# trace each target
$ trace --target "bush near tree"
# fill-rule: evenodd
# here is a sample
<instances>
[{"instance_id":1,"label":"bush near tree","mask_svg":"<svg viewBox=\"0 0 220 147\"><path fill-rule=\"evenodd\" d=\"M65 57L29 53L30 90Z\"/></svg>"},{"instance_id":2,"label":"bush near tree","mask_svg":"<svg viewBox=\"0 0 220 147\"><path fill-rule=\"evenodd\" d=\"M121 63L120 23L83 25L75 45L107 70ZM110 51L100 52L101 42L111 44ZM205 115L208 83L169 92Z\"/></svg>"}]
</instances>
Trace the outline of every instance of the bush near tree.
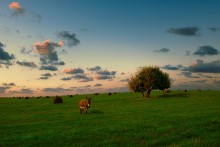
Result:
<instances>
[{"instance_id":1,"label":"bush near tree","mask_svg":"<svg viewBox=\"0 0 220 147\"><path fill-rule=\"evenodd\" d=\"M149 99L151 91L155 89L163 90L171 87L171 80L168 74L164 72L157 66L145 66L139 68L136 73L135 73L129 78L128 85L129 90L135 92L141 92L143 97L148 97ZM146 95L143 93L146 92Z\"/></svg>"}]
</instances>

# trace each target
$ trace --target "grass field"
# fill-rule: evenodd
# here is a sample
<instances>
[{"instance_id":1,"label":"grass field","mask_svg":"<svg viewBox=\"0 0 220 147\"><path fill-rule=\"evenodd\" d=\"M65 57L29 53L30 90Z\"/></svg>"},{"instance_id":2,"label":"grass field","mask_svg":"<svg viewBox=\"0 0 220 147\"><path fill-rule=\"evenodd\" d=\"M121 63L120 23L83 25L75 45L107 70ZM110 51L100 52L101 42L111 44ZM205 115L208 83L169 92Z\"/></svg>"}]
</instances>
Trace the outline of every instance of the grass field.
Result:
<instances>
[{"instance_id":1,"label":"grass field","mask_svg":"<svg viewBox=\"0 0 220 147\"><path fill-rule=\"evenodd\" d=\"M180 91L173 91L169 94L164 95L159 91L153 91L150 99L143 99L140 93L119 93L109 96L106 94L101 94L93 97L91 107L88 111L88 114L79 114L79 110L77 104L79 100L85 98L85 95L77 95L72 98L68 97L62 97L65 103L59 104L53 104L53 98L41 98L19 99L15 98L7 99L0 99L0 146L220 146L220 91L189 91L185 93Z\"/></svg>"}]
</instances>

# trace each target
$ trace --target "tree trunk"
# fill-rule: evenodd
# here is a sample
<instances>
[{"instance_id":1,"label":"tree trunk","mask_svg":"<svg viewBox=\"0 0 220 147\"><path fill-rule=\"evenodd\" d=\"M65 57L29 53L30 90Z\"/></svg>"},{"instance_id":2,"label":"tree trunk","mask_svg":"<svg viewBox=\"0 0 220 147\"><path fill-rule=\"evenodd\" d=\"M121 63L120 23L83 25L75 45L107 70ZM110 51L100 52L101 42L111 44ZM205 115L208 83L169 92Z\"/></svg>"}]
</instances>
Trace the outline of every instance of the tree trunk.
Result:
<instances>
[{"instance_id":1,"label":"tree trunk","mask_svg":"<svg viewBox=\"0 0 220 147\"><path fill-rule=\"evenodd\" d=\"M152 89L151 88L147 90L147 92L146 97L149 98L150 98L150 93Z\"/></svg>"}]
</instances>

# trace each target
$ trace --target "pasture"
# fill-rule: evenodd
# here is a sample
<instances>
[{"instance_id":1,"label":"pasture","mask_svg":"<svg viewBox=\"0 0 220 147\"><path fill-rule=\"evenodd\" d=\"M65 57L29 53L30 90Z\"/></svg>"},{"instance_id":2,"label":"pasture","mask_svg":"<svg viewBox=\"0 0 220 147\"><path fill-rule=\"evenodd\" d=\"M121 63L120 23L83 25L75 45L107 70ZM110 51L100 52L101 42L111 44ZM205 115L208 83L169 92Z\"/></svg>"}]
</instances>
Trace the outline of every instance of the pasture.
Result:
<instances>
[{"instance_id":1,"label":"pasture","mask_svg":"<svg viewBox=\"0 0 220 147\"><path fill-rule=\"evenodd\" d=\"M110 95L106 94L100 94L93 97L92 102L87 114L79 114L78 101L92 95L79 95L71 97L63 96L63 103L59 104L53 104L53 98L39 98L41 99L33 98L26 99L10 98L4 98L0 99L0 146L220 146L220 91L190 91L186 92L178 91L173 91L165 95L160 91L152 91L151 99L143 98L140 93L119 93Z\"/></svg>"}]
</instances>

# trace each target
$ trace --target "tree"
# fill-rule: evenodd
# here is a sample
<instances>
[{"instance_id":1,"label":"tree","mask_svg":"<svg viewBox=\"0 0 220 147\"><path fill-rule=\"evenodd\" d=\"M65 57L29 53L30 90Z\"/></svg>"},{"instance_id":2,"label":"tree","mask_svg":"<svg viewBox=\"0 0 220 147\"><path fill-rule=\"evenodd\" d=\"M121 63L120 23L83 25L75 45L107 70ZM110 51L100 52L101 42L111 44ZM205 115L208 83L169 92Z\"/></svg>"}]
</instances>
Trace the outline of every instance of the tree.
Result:
<instances>
[{"instance_id":1,"label":"tree","mask_svg":"<svg viewBox=\"0 0 220 147\"><path fill-rule=\"evenodd\" d=\"M151 90L156 89L163 90L171 87L171 80L169 76L170 75L166 73L161 71L158 66L147 66L149 67L143 66L145 67L140 67L137 72L130 77L128 83L128 89L134 92L141 92L143 96L144 97L145 97L144 93L146 90L146 97L150 97Z\"/></svg>"}]
</instances>

